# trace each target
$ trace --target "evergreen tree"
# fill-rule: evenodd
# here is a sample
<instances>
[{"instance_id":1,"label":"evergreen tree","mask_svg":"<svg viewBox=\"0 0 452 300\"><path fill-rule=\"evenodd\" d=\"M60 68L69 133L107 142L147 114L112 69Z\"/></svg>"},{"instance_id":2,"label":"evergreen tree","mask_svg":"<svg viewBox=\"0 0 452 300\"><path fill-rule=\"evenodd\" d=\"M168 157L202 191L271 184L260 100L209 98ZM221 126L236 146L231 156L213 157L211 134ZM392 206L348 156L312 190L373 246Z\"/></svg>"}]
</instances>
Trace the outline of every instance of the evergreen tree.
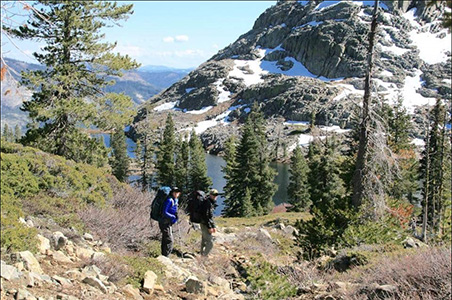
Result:
<instances>
[{"instance_id":1,"label":"evergreen tree","mask_svg":"<svg viewBox=\"0 0 452 300\"><path fill-rule=\"evenodd\" d=\"M310 212L313 218L308 221L301 220L297 222L296 226L302 235L297 236L297 242L303 250L306 258L313 258L319 256L326 248L337 246L353 215L350 209L349 199L347 195L344 182L341 177L341 170L340 166L343 160L338 150L338 145L334 138L326 141L324 146L319 139L310 144L309 159L308 163L310 168L309 177L312 205Z\"/></svg>"},{"instance_id":2,"label":"evergreen tree","mask_svg":"<svg viewBox=\"0 0 452 300\"><path fill-rule=\"evenodd\" d=\"M449 146L445 134L446 113L445 108L440 99L438 99L432 113L432 118L428 136L426 138L426 148L423 153L423 157L421 163L420 175L424 186L422 192L423 197L424 231L424 239L427 240L427 235L437 235L439 232L441 220L445 210L444 203L445 199L450 197L448 196L444 197L445 185L445 176L448 172L447 160L448 156L446 153L445 145Z\"/></svg>"},{"instance_id":3,"label":"evergreen tree","mask_svg":"<svg viewBox=\"0 0 452 300\"><path fill-rule=\"evenodd\" d=\"M176 164L176 185L183 191L189 191L189 160L190 152L188 140L188 137L183 138L185 139L179 138L177 145L177 152L175 166Z\"/></svg>"},{"instance_id":4,"label":"evergreen tree","mask_svg":"<svg viewBox=\"0 0 452 300\"><path fill-rule=\"evenodd\" d=\"M296 211L303 211L308 208L311 203L310 198L308 180L308 174L309 170L301 149L298 145L293 152L291 160L290 168L289 172L290 174L288 188L287 190L289 199L289 203L293 206L291 210Z\"/></svg>"},{"instance_id":5,"label":"evergreen tree","mask_svg":"<svg viewBox=\"0 0 452 300\"><path fill-rule=\"evenodd\" d=\"M100 42L105 36L99 32L111 21L114 25L119 21L127 19L132 12L132 5L118 6L115 2L101 1L36 1L30 17L26 24L15 29L3 28L10 34L21 39L38 40L45 43L42 53L32 53L37 61L46 67L45 69L26 72L22 74L22 84L34 91L31 100L24 102L22 110L28 112L31 120L24 141L43 150L75 160L103 166L107 158L106 148L96 139L92 139L82 128L98 127L105 131L123 127L132 116L132 103L126 95L103 92L106 86L115 83L106 76L121 76L122 71L135 68L139 65L129 58L111 52L117 44Z\"/></svg>"},{"instance_id":6,"label":"evergreen tree","mask_svg":"<svg viewBox=\"0 0 452 300\"><path fill-rule=\"evenodd\" d=\"M275 174L274 170L270 168L263 116L256 103L252 109L242 129L242 136L239 144L237 148L234 164L237 168L232 168L229 180L233 182L226 188L227 194L230 198L225 200L225 210L228 216L246 217L252 215L260 215L269 213L273 206L272 197L276 190L276 186L273 182ZM251 196L252 210L249 215L242 215L249 210L242 209L245 193L247 187Z\"/></svg>"},{"instance_id":7,"label":"evergreen tree","mask_svg":"<svg viewBox=\"0 0 452 300\"><path fill-rule=\"evenodd\" d=\"M114 132L111 136L111 141L112 155L110 159L110 164L112 168L112 173L119 181L124 182L126 181L128 176L129 170L129 158L127 153L127 149L126 138L123 130L119 129Z\"/></svg>"},{"instance_id":8,"label":"evergreen tree","mask_svg":"<svg viewBox=\"0 0 452 300\"><path fill-rule=\"evenodd\" d=\"M14 129L14 138L15 142L19 142L22 136L21 130L19 126L20 125L16 125Z\"/></svg>"},{"instance_id":9,"label":"evergreen tree","mask_svg":"<svg viewBox=\"0 0 452 300\"><path fill-rule=\"evenodd\" d=\"M191 191L200 190L205 191L212 185L212 181L207 175L207 167L205 159L205 153L200 138L196 134L196 133L193 129L190 135L189 147L190 151L190 157L188 166L189 182L189 190Z\"/></svg>"},{"instance_id":10,"label":"evergreen tree","mask_svg":"<svg viewBox=\"0 0 452 300\"><path fill-rule=\"evenodd\" d=\"M14 135L12 129L5 123L3 130L3 136L5 140L9 142L13 142L14 140Z\"/></svg>"},{"instance_id":11,"label":"evergreen tree","mask_svg":"<svg viewBox=\"0 0 452 300\"><path fill-rule=\"evenodd\" d=\"M224 193L225 197L224 202L224 207L221 215L228 217L232 217L237 216L240 209L241 203L241 197L236 193L238 189L234 188L240 183L234 181L238 179L233 176L237 173L238 166L236 160L237 152L236 137L232 135L226 142L225 147L225 151L224 159L226 163L222 170L226 184L223 188Z\"/></svg>"},{"instance_id":12,"label":"evergreen tree","mask_svg":"<svg viewBox=\"0 0 452 300\"><path fill-rule=\"evenodd\" d=\"M158 146L157 153L157 162L156 166L157 172L157 181L160 186L173 186L175 183L175 152L176 148L175 127L172 118L171 114L169 113L166 120L166 123L162 138Z\"/></svg>"}]
</instances>

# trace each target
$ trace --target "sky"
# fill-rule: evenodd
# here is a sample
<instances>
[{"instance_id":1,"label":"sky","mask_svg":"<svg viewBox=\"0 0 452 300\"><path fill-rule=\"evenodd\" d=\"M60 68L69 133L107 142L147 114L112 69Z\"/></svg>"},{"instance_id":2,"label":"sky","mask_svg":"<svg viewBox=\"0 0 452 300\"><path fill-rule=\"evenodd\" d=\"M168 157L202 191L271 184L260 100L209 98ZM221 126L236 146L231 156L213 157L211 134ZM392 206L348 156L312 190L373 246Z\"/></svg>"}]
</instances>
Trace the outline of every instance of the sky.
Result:
<instances>
[{"instance_id":1,"label":"sky","mask_svg":"<svg viewBox=\"0 0 452 300\"><path fill-rule=\"evenodd\" d=\"M158 65L176 68L195 68L210 58L220 50L232 43L241 35L251 30L256 19L268 8L274 5L277 1L118 1L119 4L134 4L134 12L127 21L120 22L121 27L117 26L104 29L106 40L111 42L117 41L117 47L115 51L129 55L143 66L150 65ZM14 40L15 47L12 42L2 36L2 52L4 56L28 62L37 63L30 54L45 45L41 42L21 41Z\"/></svg>"}]
</instances>

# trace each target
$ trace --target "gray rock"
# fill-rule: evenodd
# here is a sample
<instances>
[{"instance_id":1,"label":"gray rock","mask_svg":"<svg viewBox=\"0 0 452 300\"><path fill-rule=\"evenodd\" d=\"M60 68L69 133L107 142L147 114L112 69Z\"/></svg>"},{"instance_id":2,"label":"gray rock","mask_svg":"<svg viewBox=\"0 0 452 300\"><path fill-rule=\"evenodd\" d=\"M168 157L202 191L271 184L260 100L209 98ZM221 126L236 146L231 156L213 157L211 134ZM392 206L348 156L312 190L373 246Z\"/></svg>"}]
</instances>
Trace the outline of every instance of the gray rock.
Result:
<instances>
[{"instance_id":1,"label":"gray rock","mask_svg":"<svg viewBox=\"0 0 452 300\"><path fill-rule=\"evenodd\" d=\"M15 299L18 300L36 300L36 296L35 298L28 290L21 288L19 288L15 296Z\"/></svg>"},{"instance_id":2,"label":"gray rock","mask_svg":"<svg viewBox=\"0 0 452 300\"><path fill-rule=\"evenodd\" d=\"M22 273L18 271L16 267L7 264L3 261L1 261L1 270L0 274L1 278L3 278L9 281L17 279L22 275Z\"/></svg>"},{"instance_id":3,"label":"gray rock","mask_svg":"<svg viewBox=\"0 0 452 300\"><path fill-rule=\"evenodd\" d=\"M64 236L64 234L58 231L56 232L54 232L52 236L53 244L55 250L59 250L65 247L68 241L68 238Z\"/></svg>"},{"instance_id":4,"label":"gray rock","mask_svg":"<svg viewBox=\"0 0 452 300\"><path fill-rule=\"evenodd\" d=\"M94 239L92 235L88 233L84 233L83 238L87 241L94 241Z\"/></svg>"},{"instance_id":5,"label":"gray rock","mask_svg":"<svg viewBox=\"0 0 452 300\"><path fill-rule=\"evenodd\" d=\"M94 287L98 289L104 293L105 294L109 293L108 292L107 288L105 286L99 279L94 277L88 276L82 280L82 282Z\"/></svg>"},{"instance_id":6,"label":"gray rock","mask_svg":"<svg viewBox=\"0 0 452 300\"><path fill-rule=\"evenodd\" d=\"M18 262L22 261L26 270L40 274L43 274L43 272L40 265L38 261L33 254L29 251L21 251L23 252L13 253L11 256L14 261Z\"/></svg>"},{"instance_id":7,"label":"gray rock","mask_svg":"<svg viewBox=\"0 0 452 300\"><path fill-rule=\"evenodd\" d=\"M204 282L199 280L195 277L191 277L185 282L186 290L187 292L197 294L206 295L207 291L207 284Z\"/></svg>"}]
</instances>

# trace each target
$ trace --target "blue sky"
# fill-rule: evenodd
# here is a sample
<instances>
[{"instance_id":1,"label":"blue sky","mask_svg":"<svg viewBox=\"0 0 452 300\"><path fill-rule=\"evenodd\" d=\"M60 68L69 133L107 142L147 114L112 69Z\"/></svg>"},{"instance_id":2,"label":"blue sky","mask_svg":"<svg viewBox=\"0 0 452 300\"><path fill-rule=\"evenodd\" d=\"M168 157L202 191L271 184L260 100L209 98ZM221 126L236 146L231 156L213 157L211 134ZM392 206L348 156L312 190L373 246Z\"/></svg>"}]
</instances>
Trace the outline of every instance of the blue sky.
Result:
<instances>
[{"instance_id":1,"label":"blue sky","mask_svg":"<svg viewBox=\"0 0 452 300\"><path fill-rule=\"evenodd\" d=\"M251 29L257 17L267 9L276 3L276 1L136 1L117 1L121 4L134 3L134 14L126 21L121 23L121 27L117 26L105 29L107 41L118 41L117 51L123 54L127 54L143 65L161 65L178 68L191 68L196 67L207 60L221 49L234 42L238 37ZM2 51L5 56L30 62L34 62L30 55L26 56L23 52L30 54L38 50L42 43L37 43L16 41L17 45L22 51L17 49L2 36Z\"/></svg>"}]
</instances>

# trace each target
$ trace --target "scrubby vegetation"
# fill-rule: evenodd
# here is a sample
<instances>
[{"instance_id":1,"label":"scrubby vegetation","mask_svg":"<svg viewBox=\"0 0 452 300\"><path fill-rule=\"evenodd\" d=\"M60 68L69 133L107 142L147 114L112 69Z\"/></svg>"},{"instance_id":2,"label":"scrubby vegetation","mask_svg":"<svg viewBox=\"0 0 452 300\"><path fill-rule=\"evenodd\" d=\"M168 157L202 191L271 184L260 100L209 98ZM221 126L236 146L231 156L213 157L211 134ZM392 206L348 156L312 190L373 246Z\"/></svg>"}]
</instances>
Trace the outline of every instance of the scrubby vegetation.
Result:
<instances>
[{"instance_id":1,"label":"scrubby vegetation","mask_svg":"<svg viewBox=\"0 0 452 300\"><path fill-rule=\"evenodd\" d=\"M2 226L1 239L2 246L11 251L18 250L23 250L34 244L31 240L34 235L34 230L27 227L19 222L19 217L23 217L27 214L51 218L61 226L80 228L84 226L76 213L89 205L101 207L113 196L112 184L115 184L115 180L106 169L98 168L85 164L78 163L28 147L1 140L1 187L2 215L1 222Z\"/></svg>"}]
</instances>

